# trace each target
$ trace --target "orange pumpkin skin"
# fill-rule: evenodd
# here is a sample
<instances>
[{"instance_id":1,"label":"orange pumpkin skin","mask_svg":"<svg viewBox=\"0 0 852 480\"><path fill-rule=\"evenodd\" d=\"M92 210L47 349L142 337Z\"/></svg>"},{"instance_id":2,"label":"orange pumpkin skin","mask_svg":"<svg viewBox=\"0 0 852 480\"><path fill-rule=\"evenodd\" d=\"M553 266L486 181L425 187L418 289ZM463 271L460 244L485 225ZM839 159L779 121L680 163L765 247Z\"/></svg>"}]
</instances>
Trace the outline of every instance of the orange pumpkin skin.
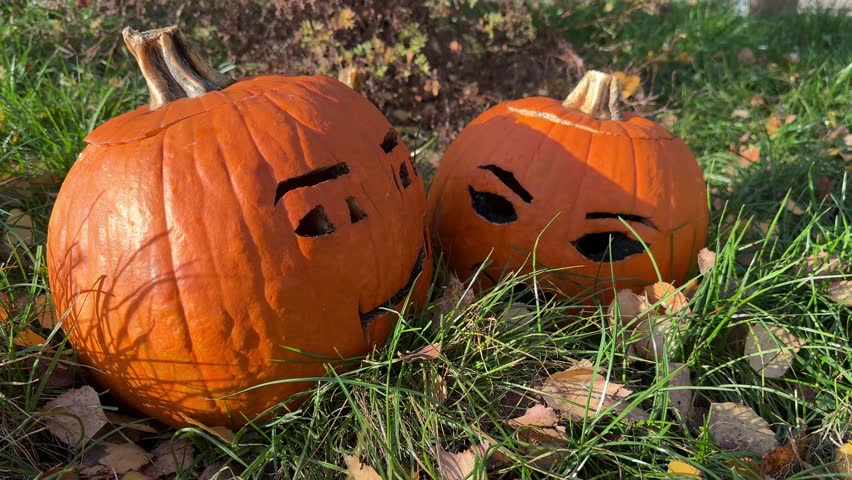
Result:
<instances>
[{"instance_id":1,"label":"orange pumpkin skin","mask_svg":"<svg viewBox=\"0 0 852 480\"><path fill-rule=\"evenodd\" d=\"M505 272L518 269L526 273L532 271L533 255L536 268L563 269L537 279L586 303L611 300L613 291L657 281L657 274L651 260L622 219L646 242L664 281L685 281L694 258L706 241L708 218L706 191L701 170L686 144L653 122L627 113L622 120L596 119L555 99L538 97L506 102L486 111L467 126L448 149L439 166L428 197L429 220L450 267L463 277L471 277L488 258L481 280L488 285ZM604 251L611 237L629 254L610 263Z\"/></svg>"},{"instance_id":2,"label":"orange pumpkin skin","mask_svg":"<svg viewBox=\"0 0 852 480\"><path fill-rule=\"evenodd\" d=\"M147 105L107 122L88 135L89 143L69 173L58 196L49 224L47 251L50 283L58 316L67 314L63 326L82 361L96 368L92 372L116 397L173 426L185 426L184 415L209 425L238 426L277 403L313 385L313 381L285 382L290 379L326 376L326 363L362 355L384 342L396 317L379 307L400 307L407 293L417 306L424 303L432 270L431 251L425 233L425 192L404 144L397 140L389 123L368 100L336 80L324 76L292 77L272 75L245 80L199 97L175 100L152 112ZM245 392L254 386L282 380L286 381Z\"/></svg>"}]
</instances>

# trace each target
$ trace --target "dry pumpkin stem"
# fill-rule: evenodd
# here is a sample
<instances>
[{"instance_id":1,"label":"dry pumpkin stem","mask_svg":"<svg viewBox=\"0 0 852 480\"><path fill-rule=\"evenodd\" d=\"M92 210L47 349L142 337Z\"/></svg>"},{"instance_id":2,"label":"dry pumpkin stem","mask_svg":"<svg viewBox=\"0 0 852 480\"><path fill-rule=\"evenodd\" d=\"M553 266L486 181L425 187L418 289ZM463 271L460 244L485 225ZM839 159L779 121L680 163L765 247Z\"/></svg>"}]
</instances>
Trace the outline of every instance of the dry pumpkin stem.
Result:
<instances>
[{"instance_id":1,"label":"dry pumpkin stem","mask_svg":"<svg viewBox=\"0 0 852 480\"><path fill-rule=\"evenodd\" d=\"M221 90L235 81L214 69L201 59L189 44L176 25L163 28L140 32L126 26L122 33L126 45L136 60L145 79L150 93L150 109L155 110L172 101L182 98L193 98L198 97L210 91Z\"/></svg>"},{"instance_id":2,"label":"dry pumpkin stem","mask_svg":"<svg viewBox=\"0 0 852 480\"><path fill-rule=\"evenodd\" d=\"M622 120L620 100L622 87L618 78L602 72L593 70L588 72L584 76L562 104L565 108L574 108L597 119Z\"/></svg>"}]
</instances>

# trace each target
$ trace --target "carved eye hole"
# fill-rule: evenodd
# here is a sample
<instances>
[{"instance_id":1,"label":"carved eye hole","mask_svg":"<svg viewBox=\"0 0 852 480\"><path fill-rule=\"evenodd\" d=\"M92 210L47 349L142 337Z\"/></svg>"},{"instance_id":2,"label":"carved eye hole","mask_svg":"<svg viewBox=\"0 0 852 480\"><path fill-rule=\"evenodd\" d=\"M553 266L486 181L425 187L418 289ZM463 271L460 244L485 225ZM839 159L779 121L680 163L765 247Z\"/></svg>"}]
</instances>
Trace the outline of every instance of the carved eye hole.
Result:
<instances>
[{"instance_id":1,"label":"carved eye hole","mask_svg":"<svg viewBox=\"0 0 852 480\"><path fill-rule=\"evenodd\" d=\"M400 164L399 171L399 175L403 188L407 188L411 185L411 181L407 167L405 161Z\"/></svg>"},{"instance_id":2,"label":"carved eye hole","mask_svg":"<svg viewBox=\"0 0 852 480\"><path fill-rule=\"evenodd\" d=\"M588 259L597 262L601 262L618 261L623 260L633 255L644 252L645 249L640 241L631 238L623 232L612 232L589 233L572 242L572 243L579 253Z\"/></svg>"},{"instance_id":3,"label":"carved eye hole","mask_svg":"<svg viewBox=\"0 0 852 480\"><path fill-rule=\"evenodd\" d=\"M354 224L359 222L364 219L368 216L366 212L360 205L355 197L351 196L346 199L346 202L349 210L350 218L351 223Z\"/></svg>"},{"instance_id":4,"label":"carved eye hole","mask_svg":"<svg viewBox=\"0 0 852 480\"><path fill-rule=\"evenodd\" d=\"M472 186L468 186L471 199L472 207L477 214L484 219L492 223L499 224L511 223L517 220L517 214L515 209L511 202L501 195L489 192L483 192L475 190Z\"/></svg>"},{"instance_id":5,"label":"carved eye hole","mask_svg":"<svg viewBox=\"0 0 852 480\"><path fill-rule=\"evenodd\" d=\"M391 128L385 135L380 145L381 148L386 154L392 152L394 148L398 145L398 135L395 129Z\"/></svg>"},{"instance_id":6,"label":"carved eye hole","mask_svg":"<svg viewBox=\"0 0 852 480\"><path fill-rule=\"evenodd\" d=\"M320 237L334 232L335 228L328 218L323 206L319 205L310 211L300 220L295 232L298 235L304 237Z\"/></svg>"}]
</instances>

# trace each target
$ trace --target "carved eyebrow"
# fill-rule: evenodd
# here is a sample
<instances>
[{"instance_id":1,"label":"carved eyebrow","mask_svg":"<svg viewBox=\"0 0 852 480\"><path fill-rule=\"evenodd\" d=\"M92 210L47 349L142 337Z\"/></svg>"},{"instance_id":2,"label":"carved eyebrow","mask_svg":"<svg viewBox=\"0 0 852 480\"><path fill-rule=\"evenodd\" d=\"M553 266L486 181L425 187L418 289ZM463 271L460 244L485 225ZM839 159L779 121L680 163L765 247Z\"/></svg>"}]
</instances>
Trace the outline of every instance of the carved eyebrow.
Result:
<instances>
[{"instance_id":1,"label":"carved eyebrow","mask_svg":"<svg viewBox=\"0 0 852 480\"><path fill-rule=\"evenodd\" d=\"M320 183L334 179L349 173L349 169L347 164L342 162L331 166L320 168L299 176L293 177L283 181L279 182L276 191L274 205L277 205L278 202L286 193L295 189L314 186Z\"/></svg>"},{"instance_id":2,"label":"carved eyebrow","mask_svg":"<svg viewBox=\"0 0 852 480\"><path fill-rule=\"evenodd\" d=\"M616 219L621 218L629 222L640 223L656 230L659 230L650 219L634 214L611 213L605 212L590 212L585 215L585 218L589 220L600 219L608 219L612 218Z\"/></svg>"},{"instance_id":3,"label":"carved eyebrow","mask_svg":"<svg viewBox=\"0 0 852 480\"><path fill-rule=\"evenodd\" d=\"M526 203L530 203L533 199L532 195L519 183L512 172L503 169L495 165L487 165L480 166L477 168L491 172L514 193L522 199Z\"/></svg>"}]
</instances>

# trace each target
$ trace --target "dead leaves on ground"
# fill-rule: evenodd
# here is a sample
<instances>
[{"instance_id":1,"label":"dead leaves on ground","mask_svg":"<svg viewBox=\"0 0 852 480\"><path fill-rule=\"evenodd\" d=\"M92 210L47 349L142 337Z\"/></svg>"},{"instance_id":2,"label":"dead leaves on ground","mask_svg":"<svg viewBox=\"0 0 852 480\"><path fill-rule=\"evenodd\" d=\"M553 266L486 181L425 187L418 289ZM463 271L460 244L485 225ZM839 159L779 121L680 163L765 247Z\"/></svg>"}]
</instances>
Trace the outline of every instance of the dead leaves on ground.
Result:
<instances>
[{"instance_id":1,"label":"dead leaves on ground","mask_svg":"<svg viewBox=\"0 0 852 480\"><path fill-rule=\"evenodd\" d=\"M634 392L624 386L611 380L605 369L597 368L588 360L582 360L573 367L549 376L545 381L542 390L545 403L552 408L558 410L564 415L573 420L581 420L594 417L606 412L613 413L625 412L626 418L633 421L642 421L648 418L647 413L637 408L630 408L629 403L625 399Z\"/></svg>"},{"instance_id":2,"label":"dead leaves on ground","mask_svg":"<svg viewBox=\"0 0 852 480\"><path fill-rule=\"evenodd\" d=\"M65 444L75 445L88 443L100 429L109 423L102 409L99 397L94 389L88 385L80 388L67 391L43 406L41 415L49 431Z\"/></svg>"},{"instance_id":3,"label":"dead leaves on ground","mask_svg":"<svg viewBox=\"0 0 852 480\"><path fill-rule=\"evenodd\" d=\"M746 452L761 456L765 455L778 446L775 435L769 427L768 422L759 416L749 407L741 404L729 402L711 404L709 412L709 423L708 428L710 433L718 445L725 450Z\"/></svg>"}]
</instances>

